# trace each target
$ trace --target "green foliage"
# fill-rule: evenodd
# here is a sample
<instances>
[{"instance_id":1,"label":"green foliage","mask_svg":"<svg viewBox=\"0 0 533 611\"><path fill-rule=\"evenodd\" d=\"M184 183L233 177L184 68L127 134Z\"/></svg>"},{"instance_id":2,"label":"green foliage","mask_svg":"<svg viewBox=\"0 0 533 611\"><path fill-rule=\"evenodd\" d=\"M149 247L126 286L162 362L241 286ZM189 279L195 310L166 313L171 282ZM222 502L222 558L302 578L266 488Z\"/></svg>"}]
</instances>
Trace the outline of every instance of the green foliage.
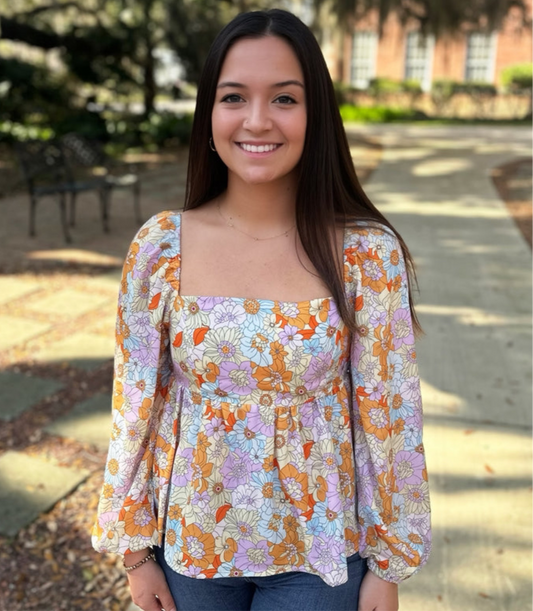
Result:
<instances>
[{"instance_id":1,"label":"green foliage","mask_svg":"<svg viewBox=\"0 0 533 611\"><path fill-rule=\"evenodd\" d=\"M386 78L376 78L371 80L368 89L368 93L377 97L381 97L385 95L390 94L398 93L402 91L402 86L400 82L392 79Z\"/></svg>"},{"instance_id":2,"label":"green foliage","mask_svg":"<svg viewBox=\"0 0 533 611\"><path fill-rule=\"evenodd\" d=\"M384 106L364 107L360 107L346 104L339 107L340 113L344 122L384 123L397 121L412 120L415 118L415 112L405 109L397 109Z\"/></svg>"},{"instance_id":3,"label":"green foliage","mask_svg":"<svg viewBox=\"0 0 533 611\"><path fill-rule=\"evenodd\" d=\"M146 144L155 145L159 147L168 144L172 142L185 145L189 144L192 128L193 114L177 115L170 112L157 113L153 114L139 125L139 129L143 143Z\"/></svg>"},{"instance_id":4,"label":"green foliage","mask_svg":"<svg viewBox=\"0 0 533 611\"><path fill-rule=\"evenodd\" d=\"M11 143L18 141L33 140L47 140L55 136L55 132L49 127L45 127L37 125L25 125L7 120L5 121L0 121L0 142Z\"/></svg>"},{"instance_id":5,"label":"green foliage","mask_svg":"<svg viewBox=\"0 0 533 611\"><path fill-rule=\"evenodd\" d=\"M420 82L416 80L412 79L404 79L400 84L401 90L414 96L422 94L422 90Z\"/></svg>"},{"instance_id":6,"label":"green foliage","mask_svg":"<svg viewBox=\"0 0 533 611\"><path fill-rule=\"evenodd\" d=\"M342 82L341 81L334 82L334 87L337 104L340 106L344 104L350 104L353 98L353 94L355 94L360 91L360 90Z\"/></svg>"},{"instance_id":7,"label":"green foliage","mask_svg":"<svg viewBox=\"0 0 533 611\"><path fill-rule=\"evenodd\" d=\"M527 90L531 91L533 79L533 63L523 63L510 66L502 70L501 79L502 84L509 92L515 92Z\"/></svg>"},{"instance_id":8,"label":"green foliage","mask_svg":"<svg viewBox=\"0 0 533 611\"><path fill-rule=\"evenodd\" d=\"M466 82L462 83L457 83L454 87L454 94L462 93L473 96L480 97L492 97L497 95L497 90L495 86L490 83L474 82Z\"/></svg>"}]
</instances>

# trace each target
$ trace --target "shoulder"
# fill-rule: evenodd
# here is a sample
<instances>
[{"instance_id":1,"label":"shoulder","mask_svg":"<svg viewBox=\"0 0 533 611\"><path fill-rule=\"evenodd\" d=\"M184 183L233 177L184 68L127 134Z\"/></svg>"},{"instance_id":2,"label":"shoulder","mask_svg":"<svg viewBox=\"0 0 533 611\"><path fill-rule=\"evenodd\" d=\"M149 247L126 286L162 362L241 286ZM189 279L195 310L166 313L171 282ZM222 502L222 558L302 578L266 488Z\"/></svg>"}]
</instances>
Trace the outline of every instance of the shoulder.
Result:
<instances>
[{"instance_id":1,"label":"shoulder","mask_svg":"<svg viewBox=\"0 0 533 611\"><path fill-rule=\"evenodd\" d=\"M345 231L344 250L345 257L353 264L360 263L370 257L376 261L381 261L391 259L389 258L403 260L403 256L402 247L395 233L387 226L377 222L370 223L367 222L348 226Z\"/></svg>"},{"instance_id":2,"label":"shoulder","mask_svg":"<svg viewBox=\"0 0 533 611\"><path fill-rule=\"evenodd\" d=\"M406 271L405 262L400 241L391 229L380 223L365 224L349 226L346 230L345 247L345 277L347 281L359 283L370 288L375 292L381 292L395 277L404 278Z\"/></svg>"},{"instance_id":3,"label":"shoulder","mask_svg":"<svg viewBox=\"0 0 533 611\"><path fill-rule=\"evenodd\" d=\"M124 276L134 270L134 277L143 277L150 276L163 267L170 260L179 256L180 246L180 212L172 211L164 211L155 215L143 224L131 242L124 267Z\"/></svg>"},{"instance_id":4,"label":"shoulder","mask_svg":"<svg viewBox=\"0 0 533 611\"><path fill-rule=\"evenodd\" d=\"M353 253L357 252L371 254L381 257L396 250L401 254L401 246L397 237L390 228L378 222L365 222L347 226L345 230L345 251Z\"/></svg>"}]
</instances>

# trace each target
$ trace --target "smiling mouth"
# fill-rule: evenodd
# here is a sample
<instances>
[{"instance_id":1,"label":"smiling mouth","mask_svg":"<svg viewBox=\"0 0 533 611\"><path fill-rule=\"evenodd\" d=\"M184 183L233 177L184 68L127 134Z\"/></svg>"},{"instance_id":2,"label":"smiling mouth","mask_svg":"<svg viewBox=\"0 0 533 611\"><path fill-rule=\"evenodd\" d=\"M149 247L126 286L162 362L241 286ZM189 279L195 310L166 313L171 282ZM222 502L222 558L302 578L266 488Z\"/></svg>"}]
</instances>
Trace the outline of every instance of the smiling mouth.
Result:
<instances>
[{"instance_id":1,"label":"smiling mouth","mask_svg":"<svg viewBox=\"0 0 533 611\"><path fill-rule=\"evenodd\" d=\"M236 143L239 147L248 152L255 153L260 153L271 152L275 150L281 146L281 144L269 144L261 145L257 146L244 143Z\"/></svg>"}]
</instances>

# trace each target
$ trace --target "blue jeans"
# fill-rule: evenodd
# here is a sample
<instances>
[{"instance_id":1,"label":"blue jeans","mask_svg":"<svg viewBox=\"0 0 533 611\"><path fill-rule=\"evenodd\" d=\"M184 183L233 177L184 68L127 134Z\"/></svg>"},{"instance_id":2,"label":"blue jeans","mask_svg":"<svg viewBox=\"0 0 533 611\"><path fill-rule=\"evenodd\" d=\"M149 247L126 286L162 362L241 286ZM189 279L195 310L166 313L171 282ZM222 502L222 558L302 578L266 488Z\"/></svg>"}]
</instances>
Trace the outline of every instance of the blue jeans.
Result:
<instances>
[{"instance_id":1,"label":"blue jeans","mask_svg":"<svg viewBox=\"0 0 533 611\"><path fill-rule=\"evenodd\" d=\"M301 572L287 572L265 577L240 577L201 579L181 575L170 568L166 562L161 548L157 547L154 550L158 562L163 570L178 611L357 611L360 586L367 569L367 562L356 553L347 559L348 569L348 581L340 586L330 587L317 575Z\"/></svg>"}]
</instances>

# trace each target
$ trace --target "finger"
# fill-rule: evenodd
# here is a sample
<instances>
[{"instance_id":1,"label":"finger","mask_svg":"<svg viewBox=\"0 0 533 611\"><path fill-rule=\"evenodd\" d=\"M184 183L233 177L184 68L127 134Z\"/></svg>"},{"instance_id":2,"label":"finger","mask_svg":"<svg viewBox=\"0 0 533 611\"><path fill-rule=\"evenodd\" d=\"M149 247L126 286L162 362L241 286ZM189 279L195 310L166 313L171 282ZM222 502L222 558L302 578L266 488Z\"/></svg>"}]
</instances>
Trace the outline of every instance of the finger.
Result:
<instances>
[{"instance_id":1,"label":"finger","mask_svg":"<svg viewBox=\"0 0 533 611\"><path fill-rule=\"evenodd\" d=\"M157 596L160 602L163 611L176 611L176 606L173 599L171 594L168 588L165 583L165 586L160 588L159 589Z\"/></svg>"},{"instance_id":2,"label":"finger","mask_svg":"<svg viewBox=\"0 0 533 611\"><path fill-rule=\"evenodd\" d=\"M134 604L138 606L143 611L161 611L161 606L159 600L153 595L149 596L151 597L146 597L142 599L133 599Z\"/></svg>"}]
</instances>

